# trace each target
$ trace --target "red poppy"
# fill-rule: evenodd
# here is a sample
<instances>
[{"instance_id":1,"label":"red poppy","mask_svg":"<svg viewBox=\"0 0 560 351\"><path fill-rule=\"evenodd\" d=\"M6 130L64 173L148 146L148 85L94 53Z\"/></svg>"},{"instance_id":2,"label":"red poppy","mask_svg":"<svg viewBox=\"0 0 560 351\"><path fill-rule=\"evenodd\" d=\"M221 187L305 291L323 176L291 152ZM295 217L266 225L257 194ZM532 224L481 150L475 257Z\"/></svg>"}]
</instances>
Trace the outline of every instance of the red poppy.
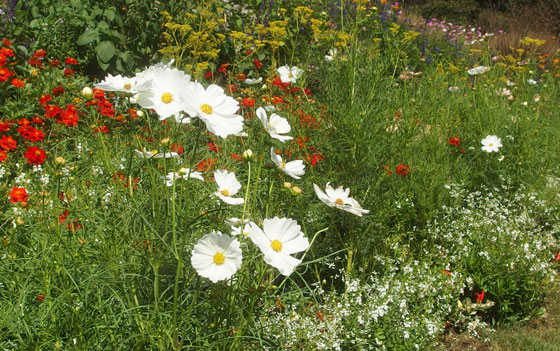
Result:
<instances>
[{"instance_id":1,"label":"red poppy","mask_svg":"<svg viewBox=\"0 0 560 351\"><path fill-rule=\"evenodd\" d=\"M46 154L45 151L35 146L31 146L33 147L28 147L26 152L24 156L30 164L37 165L43 164L46 158Z\"/></svg>"},{"instance_id":2,"label":"red poppy","mask_svg":"<svg viewBox=\"0 0 560 351\"><path fill-rule=\"evenodd\" d=\"M28 197L28 193L27 193L25 188L21 187L13 187L10 194L9 193L10 198L10 202L14 203L18 203L19 202L24 203L27 201Z\"/></svg>"},{"instance_id":3,"label":"red poppy","mask_svg":"<svg viewBox=\"0 0 560 351\"><path fill-rule=\"evenodd\" d=\"M455 146L455 147L459 147L461 143L461 139L458 137L451 137L448 141L449 144Z\"/></svg>"},{"instance_id":4,"label":"red poppy","mask_svg":"<svg viewBox=\"0 0 560 351\"><path fill-rule=\"evenodd\" d=\"M476 303L481 303L484 299L485 294L484 290L480 290L482 291L479 293L475 293L476 297Z\"/></svg>"},{"instance_id":5,"label":"red poppy","mask_svg":"<svg viewBox=\"0 0 560 351\"><path fill-rule=\"evenodd\" d=\"M409 174L410 170L410 168L407 164L401 163L397 165L396 169L396 173L401 176L403 177Z\"/></svg>"}]
</instances>

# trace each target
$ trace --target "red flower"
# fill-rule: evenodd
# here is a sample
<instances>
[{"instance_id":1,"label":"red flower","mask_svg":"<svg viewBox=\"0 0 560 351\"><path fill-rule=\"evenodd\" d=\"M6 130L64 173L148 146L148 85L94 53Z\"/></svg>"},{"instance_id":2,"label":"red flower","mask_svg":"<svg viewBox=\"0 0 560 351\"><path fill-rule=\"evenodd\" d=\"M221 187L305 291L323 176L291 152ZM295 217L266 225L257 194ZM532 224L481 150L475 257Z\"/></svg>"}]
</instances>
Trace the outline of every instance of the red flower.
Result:
<instances>
[{"instance_id":1,"label":"red flower","mask_svg":"<svg viewBox=\"0 0 560 351\"><path fill-rule=\"evenodd\" d=\"M28 197L28 193L26 192L25 188L21 187L13 187L10 194L9 193L10 198L9 202L16 203L20 202L23 204L27 201Z\"/></svg>"},{"instance_id":2,"label":"red flower","mask_svg":"<svg viewBox=\"0 0 560 351\"><path fill-rule=\"evenodd\" d=\"M35 165L39 165L44 163L46 156L45 151L35 146L31 146L33 147L28 147L26 152L24 156L28 161L28 163Z\"/></svg>"},{"instance_id":3,"label":"red flower","mask_svg":"<svg viewBox=\"0 0 560 351\"><path fill-rule=\"evenodd\" d=\"M78 117L78 112L74 106L72 105L68 105L66 109L63 111L61 113L58 120L59 123L69 126L76 126L78 123L79 118Z\"/></svg>"},{"instance_id":4,"label":"red flower","mask_svg":"<svg viewBox=\"0 0 560 351\"><path fill-rule=\"evenodd\" d=\"M244 80L246 78L246 74L242 73L237 73L235 76L236 79L240 80Z\"/></svg>"},{"instance_id":5,"label":"red flower","mask_svg":"<svg viewBox=\"0 0 560 351\"><path fill-rule=\"evenodd\" d=\"M254 61L253 59L253 64L257 70L262 68L262 64L261 64L260 60L256 59Z\"/></svg>"},{"instance_id":6,"label":"red flower","mask_svg":"<svg viewBox=\"0 0 560 351\"><path fill-rule=\"evenodd\" d=\"M64 210L59 216L59 222L60 224L64 223L67 219L67 218L70 214L68 210Z\"/></svg>"},{"instance_id":7,"label":"red flower","mask_svg":"<svg viewBox=\"0 0 560 351\"><path fill-rule=\"evenodd\" d=\"M63 74L66 77L70 77L74 75L75 73L75 71L74 70L69 68L65 68Z\"/></svg>"},{"instance_id":8,"label":"red flower","mask_svg":"<svg viewBox=\"0 0 560 351\"><path fill-rule=\"evenodd\" d=\"M244 161L244 158L240 155L236 153L234 153L230 156L235 160L240 162Z\"/></svg>"},{"instance_id":9,"label":"red flower","mask_svg":"<svg viewBox=\"0 0 560 351\"><path fill-rule=\"evenodd\" d=\"M59 96L63 94L65 92L65 88L63 86L59 85L58 86L52 89L52 94L55 96Z\"/></svg>"},{"instance_id":10,"label":"red flower","mask_svg":"<svg viewBox=\"0 0 560 351\"><path fill-rule=\"evenodd\" d=\"M44 299L46 295L45 293L41 293L36 297L36 301L39 303L41 303Z\"/></svg>"},{"instance_id":11,"label":"red flower","mask_svg":"<svg viewBox=\"0 0 560 351\"><path fill-rule=\"evenodd\" d=\"M241 105L245 106L246 107L254 107L255 105L255 99L253 98L246 98L248 97L242 99Z\"/></svg>"},{"instance_id":12,"label":"red flower","mask_svg":"<svg viewBox=\"0 0 560 351\"><path fill-rule=\"evenodd\" d=\"M33 57L37 59L42 58L47 54L46 50L38 50L34 53Z\"/></svg>"},{"instance_id":13,"label":"red flower","mask_svg":"<svg viewBox=\"0 0 560 351\"><path fill-rule=\"evenodd\" d=\"M284 103L284 99L282 97L274 96L273 97L271 102L274 104L277 104Z\"/></svg>"},{"instance_id":14,"label":"red flower","mask_svg":"<svg viewBox=\"0 0 560 351\"><path fill-rule=\"evenodd\" d=\"M3 39L3 41L2 41L5 46L11 46L12 42L11 44L11 41L7 39Z\"/></svg>"},{"instance_id":15,"label":"red flower","mask_svg":"<svg viewBox=\"0 0 560 351\"><path fill-rule=\"evenodd\" d=\"M391 175L392 174L392 170L391 172L389 165L384 165L379 168L381 168L386 170L387 174L387 175Z\"/></svg>"},{"instance_id":16,"label":"red flower","mask_svg":"<svg viewBox=\"0 0 560 351\"><path fill-rule=\"evenodd\" d=\"M215 143L211 142L210 142L207 144L210 151L218 152L221 151L221 147L216 145Z\"/></svg>"},{"instance_id":17,"label":"red flower","mask_svg":"<svg viewBox=\"0 0 560 351\"><path fill-rule=\"evenodd\" d=\"M8 122L4 122L0 121L0 132L3 131L8 131L10 128L10 124Z\"/></svg>"},{"instance_id":18,"label":"red flower","mask_svg":"<svg viewBox=\"0 0 560 351\"><path fill-rule=\"evenodd\" d=\"M25 86L25 82L23 80L16 78L14 78L11 82L11 84L17 88L19 88Z\"/></svg>"},{"instance_id":19,"label":"red flower","mask_svg":"<svg viewBox=\"0 0 560 351\"><path fill-rule=\"evenodd\" d=\"M461 143L461 139L458 137L451 137L448 141L449 144L455 146L455 147L459 147Z\"/></svg>"},{"instance_id":20,"label":"red flower","mask_svg":"<svg viewBox=\"0 0 560 351\"><path fill-rule=\"evenodd\" d=\"M3 82L8 80L13 74L10 70L6 68L0 67L0 82Z\"/></svg>"},{"instance_id":21,"label":"red flower","mask_svg":"<svg viewBox=\"0 0 560 351\"><path fill-rule=\"evenodd\" d=\"M13 150L17 147L17 143L15 139L14 140L12 136L9 136L3 135L0 140L0 148L5 149L3 150L9 151Z\"/></svg>"},{"instance_id":22,"label":"red flower","mask_svg":"<svg viewBox=\"0 0 560 351\"><path fill-rule=\"evenodd\" d=\"M310 162L311 166L315 166L316 165L318 161L322 160L326 157L324 155L320 154L312 154Z\"/></svg>"},{"instance_id":23,"label":"red flower","mask_svg":"<svg viewBox=\"0 0 560 351\"><path fill-rule=\"evenodd\" d=\"M2 162L6 160L7 159L7 155L6 152L5 152L1 150L0 151L0 162Z\"/></svg>"},{"instance_id":24,"label":"red flower","mask_svg":"<svg viewBox=\"0 0 560 351\"><path fill-rule=\"evenodd\" d=\"M107 126L105 125L103 125L99 127L95 127L94 129L94 133L98 133L99 132L104 133L108 133L110 132Z\"/></svg>"},{"instance_id":25,"label":"red flower","mask_svg":"<svg viewBox=\"0 0 560 351\"><path fill-rule=\"evenodd\" d=\"M53 67L57 67L60 66L60 63L58 59L54 59L49 62L49 66Z\"/></svg>"},{"instance_id":26,"label":"red flower","mask_svg":"<svg viewBox=\"0 0 560 351\"><path fill-rule=\"evenodd\" d=\"M229 65L230 64L225 63L223 64L219 67L217 71L221 73L227 74L226 73L228 72L227 69Z\"/></svg>"},{"instance_id":27,"label":"red flower","mask_svg":"<svg viewBox=\"0 0 560 351\"><path fill-rule=\"evenodd\" d=\"M484 290L480 290L482 291L479 293L475 293L476 297L476 303L481 303L484 299L485 294Z\"/></svg>"},{"instance_id":28,"label":"red flower","mask_svg":"<svg viewBox=\"0 0 560 351\"><path fill-rule=\"evenodd\" d=\"M40 105L44 106L48 101L52 100L52 98L49 94L45 94L41 96L39 100Z\"/></svg>"},{"instance_id":29,"label":"red flower","mask_svg":"<svg viewBox=\"0 0 560 351\"><path fill-rule=\"evenodd\" d=\"M182 146L179 144L172 144L170 148L170 149L172 152L176 152L180 155L182 154L184 150Z\"/></svg>"},{"instance_id":30,"label":"red flower","mask_svg":"<svg viewBox=\"0 0 560 351\"><path fill-rule=\"evenodd\" d=\"M451 275L451 272L447 270L445 270L442 271L444 274Z\"/></svg>"},{"instance_id":31,"label":"red flower","mask_svg":"<svg viewBox=\"0 0 560 351\"><path fill-rule=\"evenodd\" d=\"M44 106L45 112L45 116L48 118L52 118L57 117L61 114L62 110L61 108L55 105L52 105L48 104Z\"/></svg>"},{"instance_id":32,"label":"red flower","mask_svg":"<svg viewBox=\"0 0 560 351\"><path fill-rule=\"evenodd\" d=\"M43 140L45 136L44 133L40 130L33 127L29 125L28 125L18 128L18 131L22 137L30 141L34 142Z\"/></svg>"},{"instance_id":33,"label":"red flower","mask_svg":"<svg viewBox=\"0 0 560 351\"><path fill-rule=\"evenodd\" d=\"M198 172L205 172L210 171L214 169L217 163L216 164L216 159L210 158L203 160L202 161L198 163L196 167Z\"/></svg>"},{"instance_id":34,"label":"red flower","mask_svg":"<svg viewBox=\"0 0 560 351\"><path fill-rule=\"evenodd\" d=\"M212 71L207 71L205 74L205 79L207 80L214 79L214 75Z\"/></svg>"},{"instance_id":35,"label":"red flower","mask_svg":"<svg viewBox=\"0 0 560 351\"><path fill-rule=\"evenodd\" d=\"M78 64L77 60L71 57L67 57L65 61L65 63L72 65L76 65Z\"/></svg>"},{"instance_id":36,"label":"red flower","mask_svg":"<svg viewBox=\"0 0 560 351\"><path fill-rule=\"evenodd\" d=\"M560 252L558 252L555 257L553 261L556 262L560 261Z\"/></svg>"},{"instance_id":37,"label":"red flower","mask_svg":"<svg viewBox=\"0 0 560 351\"><path fill-rule=\"evenodd\" d=\"M396 169L396 173L401 176L403 177L409 174L410 170L410 168L407 164L401 163L397 165Z\"/></svg>"}]
</instances>

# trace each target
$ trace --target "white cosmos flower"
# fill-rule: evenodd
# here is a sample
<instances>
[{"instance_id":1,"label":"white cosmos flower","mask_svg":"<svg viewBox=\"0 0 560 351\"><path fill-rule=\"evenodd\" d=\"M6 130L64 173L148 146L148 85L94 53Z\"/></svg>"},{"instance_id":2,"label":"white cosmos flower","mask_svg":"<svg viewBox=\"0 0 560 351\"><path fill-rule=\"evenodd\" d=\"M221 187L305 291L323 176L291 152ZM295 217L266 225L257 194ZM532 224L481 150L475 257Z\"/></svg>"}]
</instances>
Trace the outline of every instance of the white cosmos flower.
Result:
<instances>
[{"instance_id":1,"label":"white cosmos flower","mask_svg":"<svg viewBox=\"0 0 560 351\"><path fill-rule=\"evenodd\" d=\"M95 84L95 88L107 91L123 92L132 94L136 93L140 90L147 88L145 85L138 85L135 77L124 77L120 75L113 76L109 73L104 80L99 83Z\"/></svg>"},{"instance_id":2,"label":"white cosmos flower","mask_svg":"<svg viewBox=\"0 0 560 351\"><path fill-rule=\"evenodd\" d=\"M193 267L201 277L209 278L214 283L219 281L228 279L241 267L242 259L242 252L240 248L240 244L238 240L228 235L217 232L213 232L202 237L197 243L192 250L191 263Z\"/></svg>"},{"instance_id":3,"label":"white cosmos flower","mask_svg":"<svg viewBox=\"0 0 560 351\"><path fill-rule=\"evenodd\" d=\"M192 84L190 76L179 70L152 66L137 79L146 84L150 83L149 88L140 92L135 98L138 104L144 108L150 109L154 109L159 116L159 120L163 120L174 115L178 115L185 107L187 99L186 93Z\"/></svg>"},{"instance_id":4,"label":"white cosmos flower","mask_svg":"<svg viewBox=\"0 0 560 351\"><path fill-rule=\"evenodd\" d=\"M531 85L533 85L537 84L537 80L536 82L535 80L531 78L527 80L527 83Z\"/></svg>"},{"instance_id":5,"label":"white cosmos flower","mask_svg":"<svg viewBox=\"0 0 560 351\"><path fill-rule=\"evenodd\" d=\"M178 153L174 152L167 152L163 153L159 152L156 150L148 150L144 148L141 150L135 150L135 152L139 157L148 158L177 158L181 156Z\"/></svg>"},{"instance_id":6,"label":"white cosmos flower","mask_svg":"<svg viewBox=\"0 0 560 351\"><path fill-rule=\"evenodd\" d=\"M188 168L181 167L178 171L179 172L172 172L168 173L166 177L165 176L167 186L170 187L174 184L175 180L182 179L186 180L188 178L198 179L199 180L204 181L204 179L201 173L199 172L192 171Z\"/></svg>"},{"instance_id":7,"label":"white cosmos flower","mask_svg":"<svg viewBox=\"0 0 560 351\"><path fill-rule=\"evenodd\" d=\"M225 139L228 135L240 133L243 128L243 117L235 113L239 110L239 102L233 98L225 94L222 88L212 83L206 90L199 82L194 82L192 86L187 90L188 102L184 110L192 117L198 117L205 122L207 128L210 132Z\"/></svg>"},{"instance_id":8,"label":"white cosmos flower","mask_svg":"<svg viewBox=\"0 0 560 351\"><path fill-rule=\"evenodd\" d=\"M245 236L249 236L249 230L250 226L249 225L250 221L249 219L245 219L241 220L242 219L234 217L226 220L225 219L225 223L229 225L231 228L231 235L236 236L242 234Z\"/></svg>"},{"instance_id":9,"label":"white cosmos flower","mask_svg":"<svg viewBox=\"0 0 560 351\"><path fill-rule=\"evenodd\" d=\"M338 51L337 48L330 48L327 56L326 54L324 57L325 61L329 61L327 62L333 61L336 56L338 55Z\"/></svg>"},{"instance_id":10,"label":"white cosmos flower","mask_svg":"<svg viewBox=\"0 0 560 351\"><path fill-rule=\"evenodd\" d=\"M369 213L369 211L362 208L358 202L349 196L350 190L349 188L343 189L342 185L335 189L328 183L326 185L325 193L315 184L313 184L315 192L318 197L322 202L331 207L335 207L359 216Z\"/></svg>"},{"instance_id":11,"label":"white cosmos flower","mask_svg":"<svg viewBox=\"0 0 560 351\"><path fill-rule=\"evenodd\" d=\"M256 79L248 78L244 80L245 84L251 85L260 83L264 80L262 79L264 78L260 77Z\"/></svg>"},{"instance_id":12,"label":"white cosmos flower","mask_svg":"<svg viewBox=\"0 0 560 351\"><path fill-rule=\"evenodd\" d=\"M500 147L502 147L501 139L495 135L489 135L481 141L482 145L482 150L483 150L489 153L492 152L498 152Z\"/></svg>"},{"instance_id":13,"label":"white cosmos flower","mask_svg":"<svg viewBox=\"0 0 560 351\"><path fill-rule=\"evenodd\" d=\"M283 83L295 83L299 77L300 77L303 72L304 71L296 66L290 67L286 65L284 66L280 67L276 70L280 76L280 78Z\"/></svg>"},{"instance_id":14,"label":"white cosmos flower","mask_svg":"<svg viewBox=\"0 0 560 351\"><path fill-rule=\"evenodd\" d=\"M467 71L469 75L477 75L488 72L491 68L487 66L477 66L477 67L470 69Z\"/></svg>"},{"instance_id":15,"label":"white cosmos flower","mask_svg":"<svg viewBox=\"0 0 560 351\"><path fill-rule=\"evenodd\" d=\"M214 175L215 180L218 186L218 190L214 194L220 198L224 202L231 205L239 205L244 203L244 199L231 197L236 194L240 190L241 186L240 182L236 178L234 172L229 172L226 170L216 170Z\"/></svg>"},{"instance_id":16,"label":"white cosmos flower","mask_svg":"<svg viewBox=\"0 0 560 351\"><path fill-rule=\"evenodd\" d=\"M266 263L278 269L282 275L289 276L301 260L290 255L307 250L309 247L309 242L301 231L301 228L296 221L288 218L283 218L273 217L275 218L263 220L263 230L252 222L249 225L249 236L253 243L258 246L261 251L264 255L264 259Z\"/></svg>"},{"instance_id":17,"label":"white cosmos flower","mask_svg":"<svg viewBox=\"0 0 560 351\"><path fill-rule=\"evenodd\" d=\"M271 157L272 161L278 168L289 176L295 179L300 179L305 173L304 169L305 167L302 160L298 160L287 162L287 163L283 161L281 156L276 154L274 148L271 148Z\"/></svg>"},{"instance_id":18,"label":"white cosmos flower","mask_svg":"<svg viewBox=\"0 0 560 351\"><path fill-rule=\"evenodd\" d=\"M267 114L264 108L260 107L256 110L256 114L271 137L281 141L282 142L293 139L294 138L290 136L280 135L283 134L288 133L292 130L286 118L284 118L274 113L268 118Z\"/></svg>"}]
</instances>

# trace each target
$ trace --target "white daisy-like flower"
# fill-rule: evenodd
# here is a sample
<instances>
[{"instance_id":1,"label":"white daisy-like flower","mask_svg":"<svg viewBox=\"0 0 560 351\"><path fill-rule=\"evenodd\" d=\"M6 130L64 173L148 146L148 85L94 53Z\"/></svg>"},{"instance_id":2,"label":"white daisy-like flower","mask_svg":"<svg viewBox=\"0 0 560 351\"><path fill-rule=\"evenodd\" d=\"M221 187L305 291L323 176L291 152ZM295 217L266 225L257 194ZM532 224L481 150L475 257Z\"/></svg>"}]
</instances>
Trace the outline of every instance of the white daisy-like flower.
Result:
<instances>
[{"instance_id":1,"label":"white daisy-like flower","mask_svg":"<svg viewBox=\"0 0 560 351\"><path fill-rule=\"evenodd\" d=\"M248 236L249 234L249 223L252 222L248 219L242 219L234 217L225 220L225 223L229 225L231 228L231 235L235 236L243 234L244 236Z\"/></svg>"},{"instance_id":2,"label":"white daisy-like flower","mask_svg":"<svg viewBox=\"0 0 560 351\"><path fill-rule=\"evenodd\" d=\"M527 83L531 85L536 85L537 83L537 81L531 78L527 80Z\"/></svg>"},{"instance_id":3,"label":"white daisy-like flower","mask_svg":"<svg viewBox=\"0 0 560 351\"><path fill-rule=\"evenodd\" d=\"M363 209L357 201L349 196L350 190L349 188L343 189L342 185L335 189L327 182L325 192L324 192L315 184L313 184L315 192L318 197L322 202L331 207L335 207L351 213L358 216L369 213L369 210Z\"/></svg>"},{"instance_id":4,"label":"white daisy-like flower","mask_svg":"<svg viewBox=\"0 0 560 351\"><path fill-rule=\"evenodd\" d=\"M169 187L173 186L174 182L179 179L183 179L185 180L189 178L197 179L203 181L204 181L204 177L203 179L202 173L198 172L192 171L188 168L181 167L178 171L179 172L169 172L165 178L166 180L166 185Z\"/></svg>"},{"instance_id":5,"label":"white daisy-like flower","mask_svg":"<svg viewBox=\"0 0 560 351\"><path fill-rule=\"evenodd\" d=\"M295 83L304 71L296 66L290 67L287 65L280 67L276 70L280 76L281 81L284 83Z\"/></svg>"},{"instance_id":6,"label":"white daisy-like flower","mask_svg":"<svg viewBox=\"0 0 560 351\"><path fill-rule=\"evenodd\" d=\"M482 145L482 150L488 152L488 153L493 152L498 152L500 147L502 147L501 139L495 135L489 135L481 141Z\"/></svg>"},{"instance_id":7,"label":"white daisy-like flower","mask_svg":"<svg viewBox=\"0 0 560 351\"><path fill-rule=\"evenodd\" d=\"M284 118L274 113L271 114L269 119L264 108L260 107L256 110L256 114L262 123L265 129L270 135L273 138L281 141L281 143L294 138L290 136L280 135L283 134L288 133L292 130L286 118Z\"/></svg>"},{"instance_id":8,"label":"white daisy-like flower","mask_svg":"<svg viewBox=\"0 0 560 351\"><path fill-rule=\"evenodd\" d=\"M260 250L264 255L264 259L266 263L278 269L282 275L289 276L301 260L290 255L307 250L309 247L309 241L304 235L296 221L288 218L283 218L273 217L275 218L263 220L263 230L252 222L249 225L249 236L252 241Z\"/></svg>"},{"instance_id":9,"label":"white daisy-like flower","mask_svg":"<svg viewBox=\"0 0 560 351\"><path fill-rule=\"evenodd\" d=\"M229 235L218 232L213 232L202 237L197 243L192 250L191 263L193 267L200 276L210 279L214 283L223 280L229 279L241 267L242 261L242 252L239 241L235 238L229 236Z\"/></svg>"},{"instance_id":10,"label":"white daisy-like flower","mask_svg":"<svg viewBox=\"0 0 560 351\"><path fill-rule=\"evenodd\" d=\"M237 194L241 187L240 182L236 178L234 172L229 172L226 170L217 170L214 174L215 180L218 186L218 190L214 194L220 198L224 202L231 205L239 205L244 203L244 198L235 198L231 196Z\"/></svg>"},{"instance_id":11,"label":"white daisy-like flower","mask_svg":"<svg viewBox=\"0 0 560 351\"><path fill-rule=\"evenodd\" d=\"M512 96L512 91L506 88L499 88L496 93L500 96L507 97Z\"/></svg>"},{"instance_id":12,"label":"white daisy-like flower","mask_svg":"<svg viewBox=\"0 0 560 351\"><path fill-rule=\"evenodd\" d=\"M104 80L99 83L95 84L95 88L107 91L124 92L133 94L137 92L137 88L136 77L124 77L120 75L113 76L109 73Z\"/></svg>"},{"instance_id":13,"label":"white daisy-like flower","mask_svg":"<svg viewBox=\"0 0 560 351\"><path fill-rule=\"evenodd\" d=\"M488 72L491 68L487 66L477 66L477 67L470 69L466 72L470 75L477 75L482 74Z\"/></svg>"},{"instance_id":14,"label":"white daisy-like flower","mask_svg":"<svg viewBox=\"0 0 560 351\"><path fill-rule=\"evenodd\" d=\"M192 117L198 117L205 122L207 128L210 132L223 138L225 138L229 135L242 132L243 126L243 117L237 114L239 107L239 102L233 98L225 94L222 88L212 83L206 90L199 82L194 82L191 87L187 90L188 102L184 110Z\"/></svg>"},{"instance_id":15,"label":"white daisy-like flower","mask_svg":"<svg viewBox=\"0 0 560 351\"><path fill-rule=\"evenodd\" d=\"M250 85L261 83L264 80L262 79L264 78L260 77L256 79L248 78L244 80L244 83Z\"/></svg>"},{"instance_id":16,"label":"white daisy-like flower","mask_svg":"<svg viewBox=\"0 0 560 351\"><path fill-rule=\"evenodd\" d=\"M276 154L274 148L271 148L271 157L272 161L281 171L285 173L289 176L295 179L300 179L305 173L304 169L305 167L302 160L298 160L287 162L283 161L282 157Z\"/></svg>"},{"instance_id":17,"label":"white daisy-like flower","mask_svg":"<svg viewBox=\"0 0 560 351\"><path fill-rule=\"evenodd\" d=\"M178 153L174 152L169 152L161 153L163 152L158 152L158 150L148 150L144 148L141 150L135 150L135 152L139 157L146 158L177 158L181 156Z\"/></svg>"},{"instance_id":18,"label":"white daisy-like flower","mask_svg":"<svg viewBox=\"0 0 560 351\"><path fill-rule=\"evenodd\" d=\"M163 120L174 115L179 115L181 111L185 109L187 98L186 93L192 84L190 76L179 70L175 69L156 67L152 66L140 79L145 83L150 82L150 87L139 92L135 98L138 104L144 108L149 109L154 109L159 116L159 120Z\"/></svg>"},{"instance_id":19,"label":"white daisy-like flower","mask_svg":"<svg viewBox=\"0 0 560 351\"><path fill-rule=\"evenodd\" d=\"M330 49L329 49L328 53L329 54L324 56L325 61L329 62L334 60L334 59L338 54L338 52L337 48L332 48Z\"/></svg>"}]
</instances>

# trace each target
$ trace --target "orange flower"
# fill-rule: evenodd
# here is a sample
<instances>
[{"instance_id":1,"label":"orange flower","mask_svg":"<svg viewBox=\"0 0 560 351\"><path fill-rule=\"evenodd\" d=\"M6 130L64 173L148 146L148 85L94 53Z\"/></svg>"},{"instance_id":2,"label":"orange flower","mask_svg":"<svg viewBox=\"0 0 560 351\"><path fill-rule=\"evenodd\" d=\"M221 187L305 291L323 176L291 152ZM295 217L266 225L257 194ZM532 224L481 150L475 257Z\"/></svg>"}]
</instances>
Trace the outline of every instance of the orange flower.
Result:
<instances>
[{"instance_id":1,"label":"orange flower","mask_svg":"<svg viewBox=\"0 0 560 351\"><path fill-rule=\"evenodd\" d=\"M396 168L396 173L401 176L403 177L409 174L410 170L410 168L407 164L401 163L402 164L398 164Z\"/></svg>"},{"instance_id":2,"label":"orange flower","mask_svg":"<svg viewBox=\"0 0 560 351\"><path fill-rule=\"evenodd\" d=\"M30 164L37 165L43 164L46 158L46 154L45 151L35 146L31 146L33 147L28 147L26 152L24 156Z\"/></svg>"},{"instance_id":3,"label":"orange flower","mask_svg":"<svg viewBox=\"0 0 560 351\"><path fill-rule=\"evenodd\" d=\"M24 205L28 198L28 194L25 189L26 188L20 187L13 187L10 194L9 193L10 198L10 202L15 203L21 202Z\"/></svg>"}]
</instances>

